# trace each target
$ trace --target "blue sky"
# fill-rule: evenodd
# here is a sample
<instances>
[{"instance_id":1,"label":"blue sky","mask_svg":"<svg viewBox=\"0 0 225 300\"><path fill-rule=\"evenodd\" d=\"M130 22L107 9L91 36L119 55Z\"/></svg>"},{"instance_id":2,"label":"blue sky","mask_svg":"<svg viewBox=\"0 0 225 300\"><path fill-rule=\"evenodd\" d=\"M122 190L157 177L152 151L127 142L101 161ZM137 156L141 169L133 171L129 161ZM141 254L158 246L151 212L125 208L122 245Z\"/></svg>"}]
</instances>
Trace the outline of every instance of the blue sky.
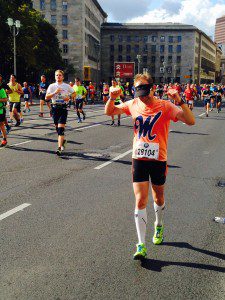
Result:
<instances>
[{"instance_id":1,"label":"blue sky","mask_svg":"<svg viewBox=\"0 0 225 300\"><path fill-rule=\"evenodd\" d=\"M167 22L175 22L194 25L208 34L208 35L213 36L214 32L216 18L220 17L225 14L225 0L156 0L158 1L150 0L98 0L103 9L108 13L108 22L123 22L144 23Z\"/></svg>"}]
</instances>

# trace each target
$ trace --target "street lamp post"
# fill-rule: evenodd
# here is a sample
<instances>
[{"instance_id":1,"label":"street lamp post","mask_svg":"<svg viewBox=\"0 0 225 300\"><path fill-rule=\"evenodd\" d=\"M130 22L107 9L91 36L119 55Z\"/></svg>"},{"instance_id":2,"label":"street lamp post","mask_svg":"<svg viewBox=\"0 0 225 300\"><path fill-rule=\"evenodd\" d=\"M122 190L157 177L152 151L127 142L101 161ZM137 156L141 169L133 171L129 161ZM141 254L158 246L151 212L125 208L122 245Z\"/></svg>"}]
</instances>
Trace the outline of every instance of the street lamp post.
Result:
<instances>
[{"instance_id":1,"label":"street lamp post","mask_svg":"<svg viewBox=\"0 0 225 300\"><path fill-rule=\"evenodd\" d=\"M12 18L8 18L7 20L7 24L8 24L13 35L14 52L14 72L15 76L17 72L16 65L16 37L19 33L19 29L21 26L21 24L19 20L15 20L15 22Z\"/></svg>"},{"instance_id":2,"label":"street lamp post","mask_svg":"<svg viewBox=\"0 0 225 300\"><path fill-rule=\"evenodd\" d=\"M165 75L166 67L166 63L167 62L163 61L163 74L164 80L164 84L166 83L165 80L166 82L165 78L166 79Z\"/></svg>"},{"instance_id":3,"label":"street lamp post","mask_svg":"<svg viewBox=\"0 0 225 300\"><path fill-rule=\"evenodd\" d=\"M140 72L140 67L141 59L141 55L139 54L137 55L138 65L138 75Z\"/></svg>"},{"instance_id":4,"label":"street lamp post","mask_svg":"<svg viewBox=\"0 0 225 300\"><path fill-rule=\"evenodd\" d=\"M174 84L176 81L176 67L178 66L174 65Z\"/></svg>"}]
</instances>

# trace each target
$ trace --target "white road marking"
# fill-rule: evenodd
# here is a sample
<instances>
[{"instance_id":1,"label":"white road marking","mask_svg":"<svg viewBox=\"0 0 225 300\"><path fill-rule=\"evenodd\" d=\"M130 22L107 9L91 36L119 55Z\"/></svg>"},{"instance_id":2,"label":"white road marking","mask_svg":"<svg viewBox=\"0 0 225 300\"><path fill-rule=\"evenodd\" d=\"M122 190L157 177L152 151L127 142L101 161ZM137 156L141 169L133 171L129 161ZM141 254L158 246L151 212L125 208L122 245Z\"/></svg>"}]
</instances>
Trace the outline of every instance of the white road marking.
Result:
<instances>
[{"instance_id":1,"label":"white road marking","mask_svg":"<svg viewBox=\"0 0 225 300\"><path fill-rule=\"evenodd\" d=\"M197 116L201 116L205 115L205 112L199 115Z\"/></svg>"},{"instance_id":2,"label":"white road marking","mask_svg":"<svg viewBox=\"0 0 225 300\"><path fill-rule=\"evenodd\" d=\"M27 140L29 141L25 141L20 143L9 145L5 146L7 147L0 148L0 150L6 149L7 148L16 146L28 143L32 142L32 140Z\"/></svg>"},{"instance_id":3,"label":"white road marking","mask_svg":"<svg viewBox=\"0 0 225 300\"><path fill-rule=\"evenodd\" d=\"M25 141L20 143L10 145L7 147L12 147L24 144L32 142L34 140L27 140L29 141Z\"/></svg>"},{"instance_id":4,"label":"white road marking","mask_svg":"<svg viewBox=\"0 0 225 300\"><path fill-rule=\"evenodd\" d=\"M72 130L76 131L79 130L87 129L93 127L99 126L103 124L98 123L100 124L89 125L91 126L82 127L74 129L72 128L71 126Z\"/></svg>"},{"instance_id":5,"label":"white road marking","mask_svg":"<svg viewBox=\"0 0 225 300\"><path fill-rule=\"evenodd\" d=\"M12 209L0 215L0 220L2 220L20 211L21 211L25 208L31 205L32 204L26 203L23 204Z\"/></svg>"},{"instance_id":6,"label":"white road marking","mask_svg":"<svg viewBox=\"0 0 225 300\"><path fill-rule=\"evenodd\" d=\"M101 169L106 166L114 162L115 161L116 161L122 158L131 153L132 153L132 150L130 150L126 152L122 154L121 154L118 156L109 161L102 164L94 168L94 169L98 170Z\"/></svg>"}]
</instances>

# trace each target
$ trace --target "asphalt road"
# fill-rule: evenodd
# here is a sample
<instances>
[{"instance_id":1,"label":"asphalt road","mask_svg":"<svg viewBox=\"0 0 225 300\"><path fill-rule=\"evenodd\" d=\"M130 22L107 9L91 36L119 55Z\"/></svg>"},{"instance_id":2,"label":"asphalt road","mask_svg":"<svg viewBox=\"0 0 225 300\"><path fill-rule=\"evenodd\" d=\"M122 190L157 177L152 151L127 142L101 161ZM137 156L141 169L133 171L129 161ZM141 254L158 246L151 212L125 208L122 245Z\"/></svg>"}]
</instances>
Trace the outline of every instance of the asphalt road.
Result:
<instances>
[{"instance_id":1,"label":"asphalt road","mask_svg":"<svg viewBox=\"0 0 225 300\"><path fill-rule=\"evenodd\" d=\"M218 180L225 180L225 109L218 115L214 110L207 119L201 107L195 108L196 125L191 128L181 123L172 123L169 141L169 171L166 188L165 243L158 247L151 243L153 232L154 214L151 196L149 203L147 237L148 259L141 263L132 259L137 240L134 219L134 199L131 182L131 165L132 123L129 117L123 118L121 127L111 127L109 117L104 115L103 105L86 106L87 118L82 124L77 124L74 113L70 111L67 134L68 144L64 155L60 158L55 155L57 137L49 117L40 120L37 115L38 107L33 107L31 113L25 117L25 122L21 127L13 129L9 136L10 147L0 150L1 187L0 200L1 245L0 260L0 299L53 299L57 300L70 299L225 299L225 225L212 222L214 216L224 215L225 189L217 186Z\"/></svg>"}]
</instances>

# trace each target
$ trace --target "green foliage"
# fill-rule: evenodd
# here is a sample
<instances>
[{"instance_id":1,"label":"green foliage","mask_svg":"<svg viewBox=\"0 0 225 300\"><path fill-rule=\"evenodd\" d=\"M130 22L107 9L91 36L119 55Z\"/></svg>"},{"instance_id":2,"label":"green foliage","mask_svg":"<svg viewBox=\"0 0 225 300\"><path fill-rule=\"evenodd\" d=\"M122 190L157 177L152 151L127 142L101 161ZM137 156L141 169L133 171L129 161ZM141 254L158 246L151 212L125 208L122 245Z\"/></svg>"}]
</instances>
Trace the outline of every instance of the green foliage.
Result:
<instances>
[{"instance_id":1,"label":"green foliage","mask_svg":"<svg viewBox=\"0 0 225 300\"><path fill-rule=\"evenodd\" d=\"M0 71L7 79L12 72L13 74L13 36L8 25L6 23L9 17L20 21L22 25L18 35L16 38L17 54L17 74L19 81L27 80L30 82L38 81L41 74L45 74L51 77L56 69L66 69L63 63L57 37L57 31L47 21L42 18L41 14L32 8L32 1L14 0L0 0L0 37L1 41L0 46Z\"/></svg>"}]
</instances>

